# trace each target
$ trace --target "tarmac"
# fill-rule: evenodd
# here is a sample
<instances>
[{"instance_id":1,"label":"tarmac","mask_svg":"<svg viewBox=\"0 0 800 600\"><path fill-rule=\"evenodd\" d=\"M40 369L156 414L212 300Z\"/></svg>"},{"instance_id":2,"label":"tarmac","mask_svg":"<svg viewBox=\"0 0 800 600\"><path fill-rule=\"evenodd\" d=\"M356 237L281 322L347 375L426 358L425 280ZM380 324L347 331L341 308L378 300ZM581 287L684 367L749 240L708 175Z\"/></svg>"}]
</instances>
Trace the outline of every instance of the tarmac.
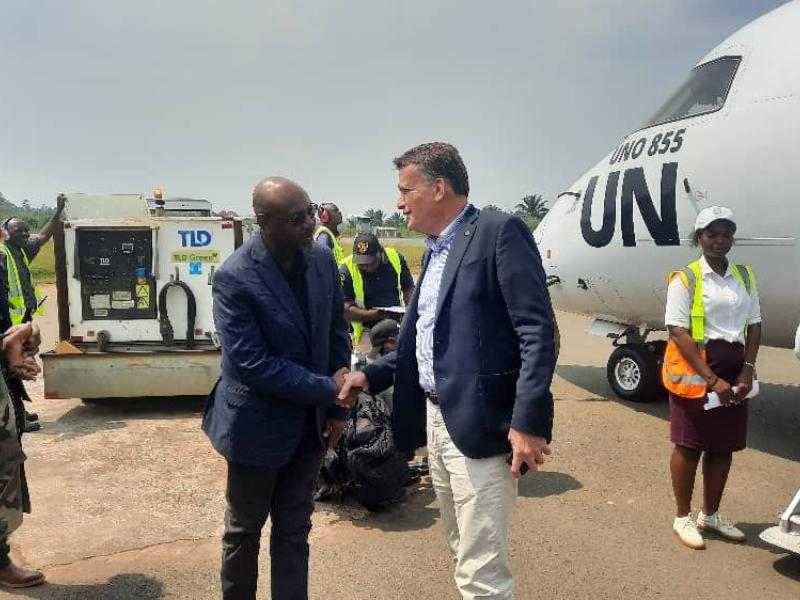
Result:
<instances>
[{"instance_id":1,"label":"tarmac","mask_svg":"<svg viewBox=\"0 0 800 600\"><path fill-rule=\"evenodd\" d=\"M708 535L706 551L693 551L679 544L671 529L674 506L669 478L668 408L664 400L640 405L615 399L605 379L605 365L612 348L608 341L584 333L588 319L558 313L563 345L553 389L556 400L553 455L542 471L526 475L521 482L510 547L518 599L730 598L787 599L800 598L800 559L777 551L760 541L757 534L774 523L800 485L800 364L789 350L763 348L758 361L763 390L751 406L748 450L736 454L722 509L749 535L746 544L736 544ZM78 399L44 400L41 381L29 386L43 429L24 438L33 511L12 538L12 556L22 564L45 571L49 583L39 588L0 592L0 598L95 599L219 598L219 567L225 476L224 461L213 451L200 428L202 399L142 399L84 404ZM411 488L407 502L373 513L353 503L318 504L311 536L310 597L316 599L457 599L450 563L430 482L424 480ZM48 315L41 320L45 350L56 342L55 302L48 300ZM264 533L259 598L269 598L268 533ZM702 488L698 484L693 505L697 511Z\"/></svg>"}]
</instances>

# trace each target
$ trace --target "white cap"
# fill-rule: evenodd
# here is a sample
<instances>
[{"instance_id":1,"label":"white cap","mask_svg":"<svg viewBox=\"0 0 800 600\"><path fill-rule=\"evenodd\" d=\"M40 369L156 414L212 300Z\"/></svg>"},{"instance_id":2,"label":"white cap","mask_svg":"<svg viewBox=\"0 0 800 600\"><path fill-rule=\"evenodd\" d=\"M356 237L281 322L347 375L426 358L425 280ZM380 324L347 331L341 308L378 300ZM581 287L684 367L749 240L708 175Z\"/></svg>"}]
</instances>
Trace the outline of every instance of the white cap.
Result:
<instances>
[{"instance_id":1,"label":"white cap","mask_svg":"<svg viewBox=\"0 0 800 600\"><path fill-rule=\"evenodd\" d=\"M730 208L722 206L712 206L702 209L696 218L694 230L697 231L704 229L709 226L712 222L719 220L726 220L736 225L734 214Z\"/></svg>"}]
</instances>

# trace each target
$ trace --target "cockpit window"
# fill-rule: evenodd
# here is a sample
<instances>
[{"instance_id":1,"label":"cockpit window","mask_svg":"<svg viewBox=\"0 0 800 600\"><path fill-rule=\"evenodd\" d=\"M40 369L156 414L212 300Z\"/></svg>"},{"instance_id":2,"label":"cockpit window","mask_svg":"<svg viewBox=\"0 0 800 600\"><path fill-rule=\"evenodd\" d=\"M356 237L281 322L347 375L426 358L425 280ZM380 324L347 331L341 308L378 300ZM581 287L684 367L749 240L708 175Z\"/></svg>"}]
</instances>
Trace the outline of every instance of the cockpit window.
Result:
<instances>
[{"instance_id":1,"label":"cockpit window","mask_svg":"<svg viewBox=\"0 0 800 600\"><path fill-rule=\"evenodd\" d=\"M645 128L716 111L723 107L742 57L728 56L700 65L692 70L688 78L681 86L667 101L641 128Z\"/></svg>"}]
</instances>

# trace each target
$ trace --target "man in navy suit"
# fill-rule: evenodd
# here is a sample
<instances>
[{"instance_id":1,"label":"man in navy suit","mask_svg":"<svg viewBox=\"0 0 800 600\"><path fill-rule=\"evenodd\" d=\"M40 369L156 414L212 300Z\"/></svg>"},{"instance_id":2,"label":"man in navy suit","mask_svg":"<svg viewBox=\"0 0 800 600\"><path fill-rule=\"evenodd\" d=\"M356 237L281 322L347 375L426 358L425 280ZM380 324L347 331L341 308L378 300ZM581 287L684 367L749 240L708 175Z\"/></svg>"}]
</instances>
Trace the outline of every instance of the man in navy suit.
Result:
<instances>
[{"instance_id":1,"label":"man in navy suit","mask_svg":"<svg viewBox=\"0 0 800 600\"><path fill-rule=\"evenodd\" d=\"M227 461L226 509L221 572L223 599L255 599L261 531L269 515L272 523L270 541L272 599L307 599L308 539L313 509L313 491L323 452L323 429L333 444L343 430L349 410L336 404L350 357L350 344L337 268L332 253L312 245L315 207L302 187L284 178L271 177L259 182L253 193L253 206L261 232L242 245L221 267L214 276L213 307L215 325L222 344L221 374L202 424L214 447Z\"/></svg>"},{"instance_id":2,"label":"man in navy suit","mask_svg":"<svg viewBox=\"0 0 800 600\"><path fill-rule=\"evenodd\" d=\"M455 581L463 598L512 599L513 583L508 560L508 536L517 490L517 480L526 468L537 469L549 452L554 407L550 387L554 365L554 335L553 316L540 257L528 227L519 218L499 212L480 212L468 203L469 184L466 168L455 146L433 142L412 148L393 161L400 174L397 207L407 215L409 228L428 234L422 274L401 326L398 351L349 376L340 396L345 399L352 388L363 388L375 393L395 383L393 422L396 446L403 452L428 444L431 478L440 506L443 526L455 564Z\"/></svg>"}]
</instances>

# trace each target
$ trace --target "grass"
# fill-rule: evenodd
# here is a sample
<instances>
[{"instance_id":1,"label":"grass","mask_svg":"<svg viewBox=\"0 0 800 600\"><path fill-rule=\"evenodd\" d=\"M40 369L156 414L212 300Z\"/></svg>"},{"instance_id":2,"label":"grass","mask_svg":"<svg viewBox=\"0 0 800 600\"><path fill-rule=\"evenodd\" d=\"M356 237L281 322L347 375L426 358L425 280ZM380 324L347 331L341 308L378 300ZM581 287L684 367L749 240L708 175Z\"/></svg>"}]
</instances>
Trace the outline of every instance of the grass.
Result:
<instances>
[{"instance_id":1,"label":"grass","mask_svg":"<svg viewBox=\"0 0 800 600\"><path fill-rule=\"evenodd\" d=\"M51 239L41 249L35 260L31 262L30 269L32 278L35 283L55 283L55 267L53 243Z\"/></svg>"},{"instance_id":2,"label":"grass","mask_svg":"<svg viewBox=\"0 0 800 600\"><path fill-rule=\"evenodd\" d=\"M416 280L420 273L422 265L422 258L425 250L425 246L423 240L415 240L416 244L403 245L396 248L405 258L409 268L415 280Z\"/></svg>"}]
</instances>

